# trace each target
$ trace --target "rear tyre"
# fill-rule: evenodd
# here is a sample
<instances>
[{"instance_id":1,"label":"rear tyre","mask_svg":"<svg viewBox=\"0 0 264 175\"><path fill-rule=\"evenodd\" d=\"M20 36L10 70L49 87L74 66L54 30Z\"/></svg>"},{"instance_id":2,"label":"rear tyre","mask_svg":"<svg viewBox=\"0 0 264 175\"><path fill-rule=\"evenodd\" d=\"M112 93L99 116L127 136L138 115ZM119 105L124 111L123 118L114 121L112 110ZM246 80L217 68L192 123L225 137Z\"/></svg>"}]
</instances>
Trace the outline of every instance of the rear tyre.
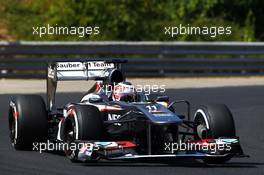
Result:
<instances>
[{"instance_id":1,"label":"rear tyre","mask_svg":"<svg viewBox=\"0 0 264 175\"><path fill-rule=\"evenodd\" d=\"M9 113L8 120L9 118L9 127L11 143L16 150L32 150L34 142L46 142L47 140L48 125L47 118L47 113L46 109L45 104L41 96L35 95L19 95L12 98L10 102Z\"/></svg>"},{"instance_id":2,"label":"rear tyre","mask_svg":"<svg viewBox=\"0 0 264 175\"><path fill-rule=\"evenodd\" d=\"M194 121L197 127L196 129L197 133L196 135L196 139L211 138L218 139L216 138L223 137L232 137L236 136L235 126L233 117L231 112L226 105L222 104L215 104L211 105L204 105L199 108L196 112L194 117ZM210 158L206 158L205 157L204 162L209 163L223 163L231 159L232 156L226 156L228 157Z\"/></svg>"},{"instance_id":3,"label":"rear tyre","mask_svg":"<svg viewBox=\"0 0 264 175\"><path fill-rule=\"evenodd\" d=\"M65 120L63 124L63 139L66 143L71 144L75 142L77 140L102 140L104 133L103 122L100 111L95 106L85 105L73 105L68 108L68 115ZM79 150L75 150L67 149L65 151L66 156L73 162L79 162L77 158Z\"/></svg>"}]
</instances>

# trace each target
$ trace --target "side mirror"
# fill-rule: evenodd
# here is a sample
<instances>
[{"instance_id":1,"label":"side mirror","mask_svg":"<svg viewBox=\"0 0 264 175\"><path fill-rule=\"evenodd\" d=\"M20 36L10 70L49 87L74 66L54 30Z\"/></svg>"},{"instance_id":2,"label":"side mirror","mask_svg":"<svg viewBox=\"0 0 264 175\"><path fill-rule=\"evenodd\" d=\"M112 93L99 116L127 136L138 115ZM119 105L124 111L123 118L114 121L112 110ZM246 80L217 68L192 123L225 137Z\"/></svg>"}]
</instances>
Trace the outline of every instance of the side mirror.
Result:
<instances>
[{"instance_id":1,"label":"side mirror","mask_svg":"<svg viewBox=\"0 0 264 175\"><path fill-rule=\"evenodd\" d=\"M158 102L169 102L169 97L167 96L158 96L155 101Z\"/></svg>"}]
</instances>

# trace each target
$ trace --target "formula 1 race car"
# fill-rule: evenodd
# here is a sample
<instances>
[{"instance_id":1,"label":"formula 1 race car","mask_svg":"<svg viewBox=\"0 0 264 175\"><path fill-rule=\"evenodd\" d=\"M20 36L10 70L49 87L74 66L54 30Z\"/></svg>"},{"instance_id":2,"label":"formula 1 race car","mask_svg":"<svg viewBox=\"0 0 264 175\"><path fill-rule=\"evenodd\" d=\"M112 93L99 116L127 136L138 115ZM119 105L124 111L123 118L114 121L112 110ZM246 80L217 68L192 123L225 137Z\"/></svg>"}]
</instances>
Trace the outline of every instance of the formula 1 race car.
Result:
<instances>
[{"instance_id":1,"label":"formula 1 race car","mask_svg":"<svg viewBox=\"0 0 264 175\"><path fill-rule=\"evenodd\" d=\"M234 121L231 113L227 106L219 104L207 105L202 106L195 112L193 120L190 116L190 104L187 100L170 101L168 96L159 96L153 99L141 92L136 92L132 84L127 82L121 70L121 63L126 62L122 60L111 60L107 61L103 60L89 61L89 60L75 62L54 62L48 64L47 77L47 107L41 96L35 95L20 95L13 97L10 102L9 115L9 122L10 136L12 144L16 150L32 149L36 143L48 143L60 144L59 148L62 148L68 158L74 162L79 161L85 162L90 161L95 161L100 159L115 160L177 158L181 157L190 158L201 159L208 163L223 163L229 160L233 157L245 157L236 134ZM57 108L55 104L55 98L57 82L63 80L95 80L95 84L83 97L79 102L67 104L61 108ZM179 114L177 110L177 106L180 102L186 106L187 111L185 115Z\"/></svg>"}]
</instances>

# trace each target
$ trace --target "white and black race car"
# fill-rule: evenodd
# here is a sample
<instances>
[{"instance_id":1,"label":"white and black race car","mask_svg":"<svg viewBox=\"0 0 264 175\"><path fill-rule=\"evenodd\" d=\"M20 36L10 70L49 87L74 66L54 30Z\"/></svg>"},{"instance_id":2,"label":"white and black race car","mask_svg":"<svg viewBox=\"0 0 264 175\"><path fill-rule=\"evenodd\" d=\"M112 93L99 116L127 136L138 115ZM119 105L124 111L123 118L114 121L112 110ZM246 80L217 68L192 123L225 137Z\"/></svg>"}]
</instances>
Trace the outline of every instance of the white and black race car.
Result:
<instances>
[{"instance_id":1,"label":"white and black race car","mask_svg":"<svg viewBox=\"0 0 264 175\"><path fill-rule=\"evenodd\" d=\"M47 73L47 106L41 96L35 95L18 95L11 98L9 112L9 122L10 136L12 144L16 150L32 149L34 143L61 143L66 156L73 161L93 161L101 159L113 160L136 159L178 158L181 157L201 159L208 163L222 163L227 161L233 157L245 157L239 142L239 138L236 136L234 120L230 111L225 105L203 105L196 112L192 120L190 116L190 102L183 100L170 102L168 96L160 96L154 99L150 99L143 93L136 92L131 84L125 81L121 68L122 60L114 60L106 61L99 60L95 61L61 62L49 63ZM59 109L55 105L55 98L57 82L62 80L96 80L95 85L83 97L80 102L67 104ZM175 106L179 103L184 103L187 107L187 115L179 115Z\"/></svg>"}]
</instances>

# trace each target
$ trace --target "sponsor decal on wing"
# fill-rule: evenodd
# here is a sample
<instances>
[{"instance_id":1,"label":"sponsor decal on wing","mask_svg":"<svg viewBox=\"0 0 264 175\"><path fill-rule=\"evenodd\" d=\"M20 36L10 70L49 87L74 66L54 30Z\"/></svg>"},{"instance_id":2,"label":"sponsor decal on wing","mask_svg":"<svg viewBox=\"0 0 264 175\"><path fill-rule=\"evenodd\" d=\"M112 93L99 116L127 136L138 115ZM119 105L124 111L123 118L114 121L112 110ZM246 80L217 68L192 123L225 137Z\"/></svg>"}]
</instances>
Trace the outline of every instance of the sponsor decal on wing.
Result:
<instances>
[{"instance_id":1,"label":"sponsor decal on wing","mask_svg":"<svg viewBox=\"0 0 264 175\"><path fill-rule=\"evenodd\" d=\"M112 63L106 63L102 61L97 61L95 62L88 62L88 69L97 70L107 69L110 68L114 68L114 64Z\"/></svg>"},{"instance_id":2,"label":"sponsor decal on wing","mask_svg":"<svg viewBox=\"0 0 264 175\"><path fill-rule=\"evenodd\" d=\"M83 70L85 69L85 65L83 63L79 62L58 62L57 65L57 70L61 71L66 70Z\"/></svg>"}]
</instances>

